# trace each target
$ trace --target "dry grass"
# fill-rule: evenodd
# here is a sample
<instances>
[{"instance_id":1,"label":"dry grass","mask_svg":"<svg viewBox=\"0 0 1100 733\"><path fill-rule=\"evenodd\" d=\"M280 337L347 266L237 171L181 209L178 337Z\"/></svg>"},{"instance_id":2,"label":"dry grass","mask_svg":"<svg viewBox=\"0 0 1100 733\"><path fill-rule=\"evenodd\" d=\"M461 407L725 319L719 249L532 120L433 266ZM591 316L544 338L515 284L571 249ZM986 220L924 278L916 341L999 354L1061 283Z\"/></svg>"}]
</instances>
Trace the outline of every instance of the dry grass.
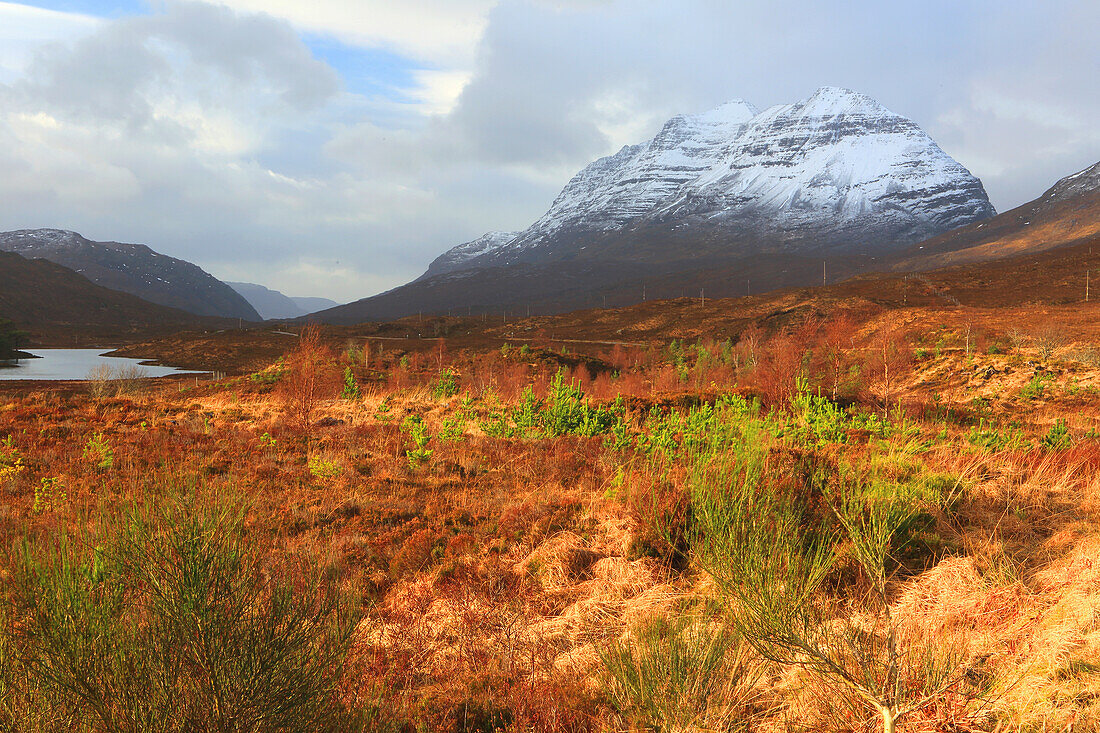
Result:
<instances>
[{"instance_id":1,"label":"dry grass","mask_svg":"<svg viewBox=\"0 0 1100 733\"><path fill-rule=\"evenodd\" d=\"M324 572L362 599L366 613L342 690L347 700L377 710L381 718L430 730L613 730L622 725L604 693L600 653L614 640L628 640L648 621L703 607L720 619L719 592L688 558L675 566L637 551L650 528L639 500L656 478L597 438L504 436L494 432L491 417L512 409L525 386L543 399L563 355L536 346L524 354L445 352L410 359L389 346L351 364L363 387L359 399L307 394L309 406L278 399L263 379L238 378L180 391L177 387L104 397L41 391L0 398L0 439L11 436L27 467L0 487L0 541L4 546L85 524L105 505L147 501L168 484L201 486L205 492L237 491L249 497L247 527L277 552L309 554ZM931 329L926 314L915 312L876 317L848 338L842 372L867 362L867 351L884 329L924 344L932 355L900 366L889 401L900 400L914 432L875 437L853 428L849 442L797 448L831 461L884 462L896 474L949 474L959 478L948 506L933 512L939 546L891 586L892 609L903 624L964 653L967 673L996 681L986 702L950 693L908 722L906 730L1096 731L1100 708L1100 446L1085 435L1100 414L1099 372L1069 341L1043 360L1054 377L1041 398L1020 398L1020 390L1033 378L1036 353L969 354L951 339L934 355L935 342L977 320L971 313ZM763 331L753 348L767 374L755 371L748 346L706 340L678 355L665 348L595 347L567 373L605 403L622 395L630 428L636 431L652 408L668 413L728 391L767 395L780 408L801 364L829 392L829 356L823 346L800 353L791 339L767 345ZM770 670L755 683L752 724L757 730L865 730L868 726L858 703L794 670ZM968 437L980 418L1019 431L1031 447L999 451L977 445ZM430 437L430 458L414 461L409 416L418 417ZM1075 445L1059 451L1038 443L1059 420L1066 420ZM111 466L98 465L84 449L99 434L113 452ZM460 393L442 397L434 387L443 366L456 372ZM35 503L45 478L65 488L63 500ZM683 490L684 472L671 470L669 490ZM843 386L840 398L858 401L860 384ZM839 591L859 585L841 572ZM995 323L980 328L997 338Z\"/></svg>"}]
</instances>

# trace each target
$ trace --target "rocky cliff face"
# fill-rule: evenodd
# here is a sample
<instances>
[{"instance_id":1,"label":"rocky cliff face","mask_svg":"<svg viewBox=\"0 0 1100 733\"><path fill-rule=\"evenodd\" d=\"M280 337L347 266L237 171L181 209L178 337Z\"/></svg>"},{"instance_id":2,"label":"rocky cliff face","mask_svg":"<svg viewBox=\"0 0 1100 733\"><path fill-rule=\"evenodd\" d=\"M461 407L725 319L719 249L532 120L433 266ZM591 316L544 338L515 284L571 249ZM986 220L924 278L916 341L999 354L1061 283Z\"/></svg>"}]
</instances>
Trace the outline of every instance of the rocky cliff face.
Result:
<instances>
[{"instance_id":1,"label":"rocky cliff face","mask_svg":"<svg viewBox=\"0 0 1100 733\"><path fill-rule=\"evenodd\" d=\"M253 321L262 320L254 308L234 290L192 263L157 253L145 245L91 241L74 232L54 229L33 229L0 233L0 251L13 252L29 259L39 258L54 262L77 272L98 285L131 294L153 303L177 308L199 315L238 318Z\"/></svg>"}]
</instances>

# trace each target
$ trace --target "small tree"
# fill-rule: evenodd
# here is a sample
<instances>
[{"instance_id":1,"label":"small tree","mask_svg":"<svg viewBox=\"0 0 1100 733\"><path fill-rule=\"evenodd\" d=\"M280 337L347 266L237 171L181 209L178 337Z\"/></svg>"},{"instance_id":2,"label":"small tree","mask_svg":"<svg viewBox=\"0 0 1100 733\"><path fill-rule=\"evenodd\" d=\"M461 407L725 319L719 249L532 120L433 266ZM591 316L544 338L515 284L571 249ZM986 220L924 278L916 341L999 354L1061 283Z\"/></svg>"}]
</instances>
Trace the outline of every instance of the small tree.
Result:
<instances>
[{"instance_id":1,"label":"small tree","mask_svg":"<svg viewBox=\"0 0 1100 733\"><path fill-rule=\"evenodd\" d=\"M891 404L898 400L897 393L905 369L911 364L913 355L903 334L890 324L884 324L874 338L868 360L866 372L868 376L867 388L874 399L881 404L884 419L888 417Z\"/></svg>"},{"instance_id":2,"label":"small tree","mask_svg":"<svg viewBox=\"0 0 1100 733\"><path fill-rule=\"evenodd\" d=\"M822 343L830 387L833 401L837 400L843 377L847 365L848 357L857 328L855 320L849 314L839 314L829 320L824 329Z\"/></svg>"},{"instance_id":3,"label":"small tree","mask_svg":"<svg viewBox=\"0 0 1100 733\"><path fill-rule=\"evenodd\" d=\"M302 329L297 347L285 357L286 372L278 386L277 395L282 403L285 419L296 429L305 435L307 446L311 441L313 427L318 410L323 401L335 397L342 384L342 375L329 348L323 344L319 327L311 323Z\"/></svg>"}]
</instances>

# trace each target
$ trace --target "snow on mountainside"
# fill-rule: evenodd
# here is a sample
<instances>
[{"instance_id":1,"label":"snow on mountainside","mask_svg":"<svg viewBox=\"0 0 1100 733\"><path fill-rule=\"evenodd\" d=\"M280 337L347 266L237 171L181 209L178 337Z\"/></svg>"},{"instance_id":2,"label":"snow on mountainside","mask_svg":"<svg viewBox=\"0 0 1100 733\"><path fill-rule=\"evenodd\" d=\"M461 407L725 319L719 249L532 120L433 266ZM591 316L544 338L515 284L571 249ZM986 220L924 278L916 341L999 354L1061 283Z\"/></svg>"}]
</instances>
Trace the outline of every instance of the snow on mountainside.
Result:
<instances>
[{"instance_id":1,"label":"snow on mountainside","mask_svg":"<svg viewBox=\"0 0 1100 733\"><path fill-rule=\"evenodd\" d=\"M1099 162L1081 171L1061 179L1041 196L1044 200L1053 198L1066 199L1093 191L1100 190L1100 162Z\"/></svg>"},{"instance_id":2,"label":"snow on mountainside","mask_svg":"<svg viewBox=\"0 0 1100 733\"><path fill-rule=\"evenodd\" d=\"M544 216L515 238L462 245L440 256L425 275L576 256L582 235L648 227L699 227L739 236L751 234L768 241L772 249L788 247L851 248L860 245L894 249L995 214L980 181L938 147L914 122L891 112L866 95L827 86L801 102L759 111L740 99L703 114L673 117L652 140L620 150L587 166L567 184Z\"/></svg>"},{"instance_id":3,"label":"snow on mountainside","mask_svg":"<svg viewBox=\"0 0 1100 733\"><path fill-rule=\"evenodd\" d=\"M504 245L516 237L517 232L489 232L474 240L455 246L441 255L432 262L421 279L462 269L468 261Z\"/></svg>"}]
</instances>

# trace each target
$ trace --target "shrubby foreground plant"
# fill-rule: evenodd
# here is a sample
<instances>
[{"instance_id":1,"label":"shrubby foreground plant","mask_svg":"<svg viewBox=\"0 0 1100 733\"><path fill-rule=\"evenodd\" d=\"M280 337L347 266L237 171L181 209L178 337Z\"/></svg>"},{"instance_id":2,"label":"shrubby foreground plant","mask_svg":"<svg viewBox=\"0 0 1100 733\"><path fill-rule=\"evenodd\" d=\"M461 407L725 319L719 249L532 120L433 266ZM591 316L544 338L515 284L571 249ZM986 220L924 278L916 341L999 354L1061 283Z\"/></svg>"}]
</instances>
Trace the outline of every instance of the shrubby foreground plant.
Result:
<instances>
[{"instance_id":1,"label":"shrubby foreground plant","mask_svg":"<svg viewBox=\"0 0 1100 733\"><path fill-rule=\"evenodd\" d=\"M214 503L193 497L101 517L96 530L80 535L67 534L18 547L0 629L0 725L11 731L306 731L355 729L357 721L341 704L338 685L359 616L358 607L306 563L274 568L248 536L240 505Z\"/></svg>"}]
</instances>

